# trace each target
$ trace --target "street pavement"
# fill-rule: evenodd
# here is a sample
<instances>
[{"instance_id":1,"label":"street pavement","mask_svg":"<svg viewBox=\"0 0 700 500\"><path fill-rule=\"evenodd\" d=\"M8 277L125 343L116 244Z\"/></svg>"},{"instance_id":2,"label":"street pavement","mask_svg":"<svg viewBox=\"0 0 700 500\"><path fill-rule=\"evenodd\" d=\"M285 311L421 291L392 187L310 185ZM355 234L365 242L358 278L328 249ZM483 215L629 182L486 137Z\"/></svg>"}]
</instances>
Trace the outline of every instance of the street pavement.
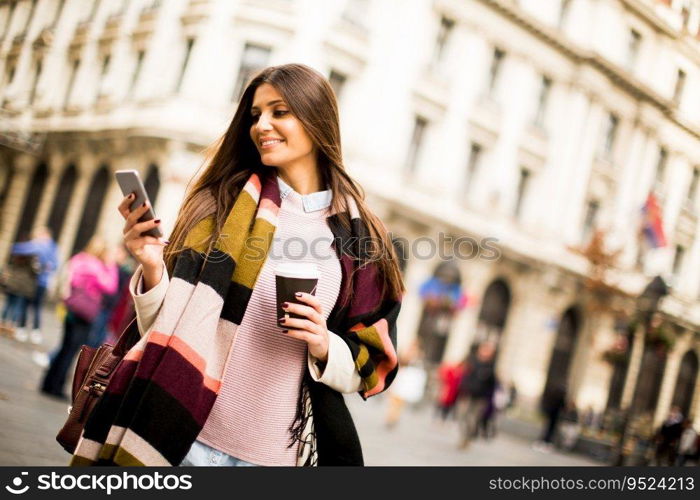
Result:
<instances>
[{"instance_id":1,"label":"street pavement","mask_svg":"<svg viewBox=\"0 0 700 500\"><path fill-rule=\"evenodd\" d=\"M398 425L388 431L384 425L387 397L380 395L364 401L357 395L346 395L346 400L355 421L362 444L366 464L372 466L390 465L405 466L466 466L470 465L518 466L547 465L560 466L601 465L583 456L558 452L544 453L532 449L530 440L501 432L490 441L477 440L466 450L457 449L458 433L456 422L438 423L432 419L428 408L405 408ZM37 390L44 370L32 362L32 352L38 348L30 344L20 343L6 336L0 336L0 423L0 465L29 465L46 466L67 465L69 456L55 440L55 435L66 420L68 403L44 395ZM37 350L48 352L60 343L60 325L51 308L46 308L42 319L45 324L45 341Z\"/></svg>"}]
</instances>

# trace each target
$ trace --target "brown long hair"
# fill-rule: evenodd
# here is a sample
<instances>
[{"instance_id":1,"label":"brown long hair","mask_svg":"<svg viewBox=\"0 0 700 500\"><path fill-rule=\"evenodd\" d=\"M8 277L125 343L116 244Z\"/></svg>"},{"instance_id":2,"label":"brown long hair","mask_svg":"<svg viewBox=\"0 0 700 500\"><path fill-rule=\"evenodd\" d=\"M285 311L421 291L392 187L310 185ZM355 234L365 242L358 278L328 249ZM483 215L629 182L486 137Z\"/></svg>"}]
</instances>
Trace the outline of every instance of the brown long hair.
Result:
<instances>
[{"instance_id":1,"label":"brown long hair","mask_svg":"<svg viewBox=\"0 0 700 500\"><path fill-rule=\"evenodd\" d=\"M393 245L384 225L366 206L364 190L346 173L342 158L338 108L335 94L329 83L320 73L303 64L287 64L266 68L254 77L243 93L236 111L226 132L206 150L205 169L189 189L179 213L164 256L167 270L172 275L177 253L182 250L186 235L201 219L214 215L215 229L206 244L211 249L236 198L250 175L257 172L263 178L271 167L263 165L259 154L249 134L252 123L251 109L256 89L263 83L271 84L282 96L293 114L302 124L316 146L318 156L317 161L322 180L333 192L332 211L339 214L345 209L345 197L350 196L355 200L362 220L368 229L371 245L363 250L370 252L366 261L377 263L383 290L398 298L405 291ZM341 223L349 229L350 218L341 218Z\"/></svg>"}]
</instances>

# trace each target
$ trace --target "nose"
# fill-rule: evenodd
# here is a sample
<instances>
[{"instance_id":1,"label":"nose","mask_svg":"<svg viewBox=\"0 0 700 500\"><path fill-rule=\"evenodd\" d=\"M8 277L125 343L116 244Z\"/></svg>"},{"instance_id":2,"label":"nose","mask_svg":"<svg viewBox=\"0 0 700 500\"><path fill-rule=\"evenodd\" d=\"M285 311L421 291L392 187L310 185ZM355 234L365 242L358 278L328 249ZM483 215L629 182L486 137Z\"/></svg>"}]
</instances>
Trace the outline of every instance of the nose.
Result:
<instances>
[{"instance_id":1,"label":"nose","mask_svg":"<svg viewBox=\"0 0 700 500\"><path fill-rule=\"evenodd\" d=\"M262 113L259 117L257 123L256 122L256 127L258 131L268 131L272 129L268 114L266 113Z\"/></svg>"}]
</instances>

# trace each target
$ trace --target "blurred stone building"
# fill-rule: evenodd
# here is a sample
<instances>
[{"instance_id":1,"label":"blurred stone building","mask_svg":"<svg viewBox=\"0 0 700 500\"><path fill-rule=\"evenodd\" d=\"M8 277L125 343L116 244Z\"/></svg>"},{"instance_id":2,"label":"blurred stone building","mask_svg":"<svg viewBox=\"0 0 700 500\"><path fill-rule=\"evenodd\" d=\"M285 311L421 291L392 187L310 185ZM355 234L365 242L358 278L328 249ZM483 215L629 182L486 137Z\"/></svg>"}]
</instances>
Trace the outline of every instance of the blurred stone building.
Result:
<instances>
[{"instance_id":1,"label":"blurred stone building","mask_svg":"<svg viewBox=\"0 0 700 500\"><path fill-rule=\"evenodd\" d=\"M400 321L400 346L435 334L426 330L418 289L457 248L450 265L468 292L468 306L455 315L431 362L461 360L474 342L490 337L498 342L498 372L502 382L516 384L523 406L534 410L541 395L564 381L577 405L599 411L631 406L659 421L674 403L698 418L700 333L700 243L696 237L700 204L700 9L696 1L680 0L97 0L21 0L0 2L0 83L2 145L0 149L0 261L6 262L11 243L43 223L54 231L64 259L80 250L94 232L119 242L122 222L115 208L122 196L112 176L115 169L139 169L167 231L171 228L188 181L203 162L202 149L224 133L244 84L259 67L288 62L305 62L328 76L339 97L346 165L367 191L371 204L406 249L405 275L408 291ZM663 276L673 289L662 305L665 342L631 342L637 296L654 274ZM651 194L659 201L667 244L653 249L640 236L642 209ZM591 287L591 239L600 230L609 260L602 289Z\"/></svg>"}]
</instances>

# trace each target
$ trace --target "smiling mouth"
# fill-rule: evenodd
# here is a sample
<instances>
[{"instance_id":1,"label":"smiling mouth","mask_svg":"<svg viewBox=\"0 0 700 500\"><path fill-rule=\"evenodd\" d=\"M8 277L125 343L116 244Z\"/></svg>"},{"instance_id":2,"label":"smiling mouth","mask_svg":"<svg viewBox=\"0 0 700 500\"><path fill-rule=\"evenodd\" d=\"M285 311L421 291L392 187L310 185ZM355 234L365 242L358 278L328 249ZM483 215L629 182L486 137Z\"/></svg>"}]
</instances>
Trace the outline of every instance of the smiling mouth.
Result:
<instances>
[{"instance_id":1,"label":"smiling mouth","mask_svg":"<svg viewBox=\"0 0 700 500\"><path fill-rule=\"evenodd\" d=\"M277 139L273 140L268 140L264 141L260 144L261 149L269 149L274 147L280 144L285 141L280 139Z\"/></svg>"}]
</instances>

